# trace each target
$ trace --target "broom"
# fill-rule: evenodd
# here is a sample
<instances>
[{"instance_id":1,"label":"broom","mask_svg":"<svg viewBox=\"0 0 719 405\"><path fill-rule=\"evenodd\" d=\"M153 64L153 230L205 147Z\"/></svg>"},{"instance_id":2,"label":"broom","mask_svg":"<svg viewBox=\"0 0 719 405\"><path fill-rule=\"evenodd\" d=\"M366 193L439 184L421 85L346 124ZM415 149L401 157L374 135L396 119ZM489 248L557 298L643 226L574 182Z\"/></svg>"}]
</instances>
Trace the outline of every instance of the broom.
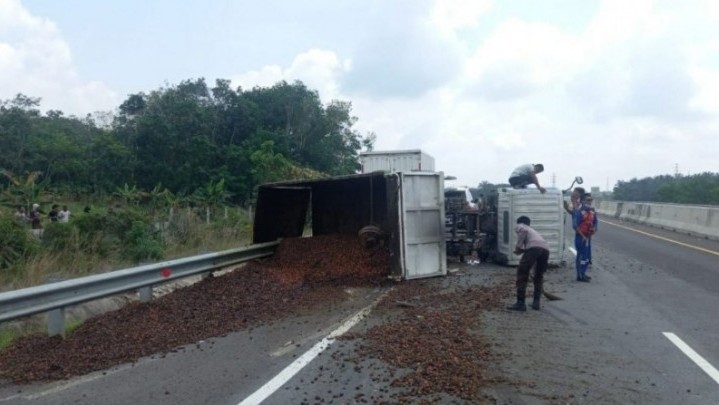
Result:
<instances>
[{"instance_id":1,"label":"broom","mask_svg":"<svg viewBox=\"0 0 719 405\"><path fill-rule=\"evenodd\" d=\"M562 300L562 298L550 292L547 292L544 288L544 284L542 287L542 293L547 300L551 301ZM530 280L532 280L533 282L534 277L534 273L533 271L530 275ZM531 270L535 270L534 266Z\"/></svg>"}]
</instances>

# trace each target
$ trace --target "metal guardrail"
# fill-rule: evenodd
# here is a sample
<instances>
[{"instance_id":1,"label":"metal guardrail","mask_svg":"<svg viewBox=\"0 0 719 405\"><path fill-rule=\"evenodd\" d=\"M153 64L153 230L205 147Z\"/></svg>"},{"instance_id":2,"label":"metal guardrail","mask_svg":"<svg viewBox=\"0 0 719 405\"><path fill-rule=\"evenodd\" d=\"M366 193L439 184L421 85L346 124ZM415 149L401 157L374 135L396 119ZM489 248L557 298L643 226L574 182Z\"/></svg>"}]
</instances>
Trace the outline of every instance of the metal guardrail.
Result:
<instances>
[{"instance_id":1,"label":"metal guardrail","mask_svg":"<svg viewBox=\"0 0 719 405\"><path fill-rule=\"evenodd\" d=\"M64 334L64 311L65 307L138 289L142 301L148 301L152 295L152 287L166 282L216 270L251 260L271 256L280 242L276 241L234 249L124 269L111 272L12 291L0 293L0 323L48 311L48 335Z\"/></svg>"}]
</instances>

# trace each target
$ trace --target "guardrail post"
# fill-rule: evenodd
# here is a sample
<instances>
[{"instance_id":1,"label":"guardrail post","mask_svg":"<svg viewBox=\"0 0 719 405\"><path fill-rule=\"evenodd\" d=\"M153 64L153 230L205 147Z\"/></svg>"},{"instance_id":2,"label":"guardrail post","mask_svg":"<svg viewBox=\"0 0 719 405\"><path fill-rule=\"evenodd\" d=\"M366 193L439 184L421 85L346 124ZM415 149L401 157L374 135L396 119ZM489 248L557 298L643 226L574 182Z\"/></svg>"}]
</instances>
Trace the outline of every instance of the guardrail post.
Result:
<instances>
[{"instance_id":1,"label":"guardrail post","mask_svg":"<svg viewBox=\"0 0 719 405\"><path fill-rule=\"evenodd\" d=\"M149 302L152 298L152 286L146 286L138 289L139 297L139 299L143 302Z\"/></svg>"},{"instance_id":2,"label":"guardrail post","mask_svg":"<svg viewBox=\"0 0 719 405\"><path fill-rule=\"evenodd\" d=\"M47 319L48 335L53 336L60 335L64 337L66 329L65 328L65 312L64 308L59 308L49 311L47 314Z\"/></svg>"}]
</instances>

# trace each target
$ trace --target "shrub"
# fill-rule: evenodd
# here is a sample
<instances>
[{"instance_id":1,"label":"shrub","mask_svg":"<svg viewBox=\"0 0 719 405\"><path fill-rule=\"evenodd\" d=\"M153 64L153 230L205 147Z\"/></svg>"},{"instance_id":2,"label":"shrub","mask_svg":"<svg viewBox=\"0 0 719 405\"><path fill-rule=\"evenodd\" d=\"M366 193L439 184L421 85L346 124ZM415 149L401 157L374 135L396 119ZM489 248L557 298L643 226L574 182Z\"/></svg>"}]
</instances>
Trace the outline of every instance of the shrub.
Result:
<instances>
[{"instance_id":1,"label":"shrub","mask_svg":"<svg viewBox=\"0 0 719 405\"><path fill-rule=\"evenodd\" d=\"M2 216L0 219L0 268L9 268L18 262L31 256L39 250L39 241L29 232L29 228L24 224L18 222L15 218Z\"/></svg>"},{"instance_id":2,"label":"shrub","mask_svg":"<svg viewBox=\"0 0 719 405\"><path fill-rule=\"evenodd\" d=\"M89 253L97 254L103 257L107 257L111 255L113 251L122 250L124 256L128 237L133 228L135 221L144 224L150 223L148 217L136 209L129 208L120 210L110 210L107 212L102 212L96 211L79 215L72 223L77 229L79 242L82 249ZM120 245L124 248L119 249Z\"/></svg>"},{"instance_id":3,"label":"shrub","mask_svg":"<svg viewBox=\"0 0 719 405\"><path fill-rule=\"evenodd\" d=\"M138 262L149 259L156 260L162 259L164 252L163 246L158 237L151 232L149 226L141 221L135 221L127 235L124 242L122 251L124 257L132 260Z\"/></svg>"},{"instance_id":4,"label":"shrub","mask_svg":"<svg viewBox=\"0 0 719 405\"><path fill-rule=\"evenodd\" d=\"M52 251L58 252L70 250L76 251L77 232L75 227L67 223L51 222L45 228L43 233L42 244L47 247Z\"/></svg>"},{"instance_id":5,"label":"shrub","mask_svg":"<svg viewBox=\"0 0 719 405\"><path fill-rule=\"evenodd\" d=\"M106 215L106 227L105 232L117 237L121 240L126 240L128 235L135 226L136 221L148 226L151 222L148 214L134 208L127 208L125 209L108 211Z\"/></svg>"},{"instance_id":6,"label":"shrub","mask_svg":"<svg viewBox=\"0 0 719 405\"><path fill-rule=\"evenodd\" d=\"M181 209L172 217L165 228L165 238L169 244L184 245L184 246L197 244L200 237L200 230L203 226L202 220L193 212L187 209Z\"/></svg>"},{"instance_id":7,"label":"shrub","mask_svg":"<svg viewBox=\"0 0 719 405\"><path fill-rule=\"evenodd\" d=\"M77 229L80 248L85 252L89 254L96 254L102 257L107 257L110 253L115 242L106 233L108 220L105 214L98 212L91 212L89 213L84 213L71 220L71 224Z\"/></svg>"},{"instance_id":8,"label":"shrub","mask_svg":"<svg viewBox=\"0 0 719 405\"><path fill-rule=\"evenodd\" d=\"M247 217L246 211L241 211L234 209L229 211L226 219L222 213L216 216L217 219L211 223L210 230L220 235L222 239L229 240L246 240L252 236L252 225Z\"/></svg>"}]
</instances>

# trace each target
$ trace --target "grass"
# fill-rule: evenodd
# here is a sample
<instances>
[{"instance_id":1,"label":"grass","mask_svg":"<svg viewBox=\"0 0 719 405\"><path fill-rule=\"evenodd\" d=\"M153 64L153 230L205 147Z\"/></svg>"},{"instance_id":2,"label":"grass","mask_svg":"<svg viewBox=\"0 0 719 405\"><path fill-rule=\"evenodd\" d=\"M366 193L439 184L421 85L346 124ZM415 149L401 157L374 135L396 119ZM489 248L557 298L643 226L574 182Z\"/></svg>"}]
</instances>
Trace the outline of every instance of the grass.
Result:
<instances>
[{"instance_id":1,"label":"grass","mask_svg":"<svg viewBox=\"0 0 719 405\"><path fill-rule=\"evenodd\" d=\"M0 350L1 350L9 346L15 338L21 335L21 332L15 329L6 328L2 328L0 331Z\"/></svg>"},{"instance_id":2,"label":"grass","mask_svg":"<svg viewBox=\"0 0 719 405\"><path fill-rule=\"evenodd\" d=\"M58 251L45 247L38 253L8 269L0 270L0 291L6 291L44 284L50 282L74 278L137 266L139 264L119 255L121 241L115 241L109 251L89 252L80 248L77 242L77 235L73 235L68 246ZM236 211L226 219L221 211L209 225L194 213L184 209L174 213L171 224L163 231L164 251L163 260L169 260L239 247L251 243L251 224L247 221L246 212Z\"/></svg>"},{"instance_id":3,"label":"grass","mask_svg":"<svg viewBox=\"0 0 719 405\"><path fill-rule=\"evenodd\" d=\"M45 332L47 329L46 325L43 323L41 317L34 316L24 320L11 322L0 327L0 351L11 345L14 340L20 337L31 334Z\"/></svg>"},{"instance_id":4,"label":"grass","mask_svg":"<svg viewBox=\"0 0 719 405\"><path fill-rule=\"evenodd\" d=\"M84 251L78 247L76 232L65 249L55 250L45 246L36 254L8 268L0 270L0 292L14 290L46 284L50 282L69 279L137 266L138 264L119 256L120 249L115 246L108 251L100 252L92 252ZM163 231L164 251L163 260L170 260L209 252L225 250L251 244L251 225L248 221L246 212L237 210L226 218L221 211L209 225L201 216L187 210L175 212L171 224ZM46 330L46 326L40 317L32 317L0 326L0 349L7 347L17 337ZM70 319L66 321L68 335L82 324L82 320ZM80 216L74 210L72 219ZM123 243L116 240L116 244Z\"/></svg>"},{"instance_id":5,"label":"grass","mask_svg":"<svg viewBox=\"0 0 719 405\"><path fill-rule=\"evenodd\" d=\"M70 335L78 328L83 324L83 320L76 320L72 319L68 321L66 321L66 329L65 327L66 336Z\"/></svg>"}]
</instances>

